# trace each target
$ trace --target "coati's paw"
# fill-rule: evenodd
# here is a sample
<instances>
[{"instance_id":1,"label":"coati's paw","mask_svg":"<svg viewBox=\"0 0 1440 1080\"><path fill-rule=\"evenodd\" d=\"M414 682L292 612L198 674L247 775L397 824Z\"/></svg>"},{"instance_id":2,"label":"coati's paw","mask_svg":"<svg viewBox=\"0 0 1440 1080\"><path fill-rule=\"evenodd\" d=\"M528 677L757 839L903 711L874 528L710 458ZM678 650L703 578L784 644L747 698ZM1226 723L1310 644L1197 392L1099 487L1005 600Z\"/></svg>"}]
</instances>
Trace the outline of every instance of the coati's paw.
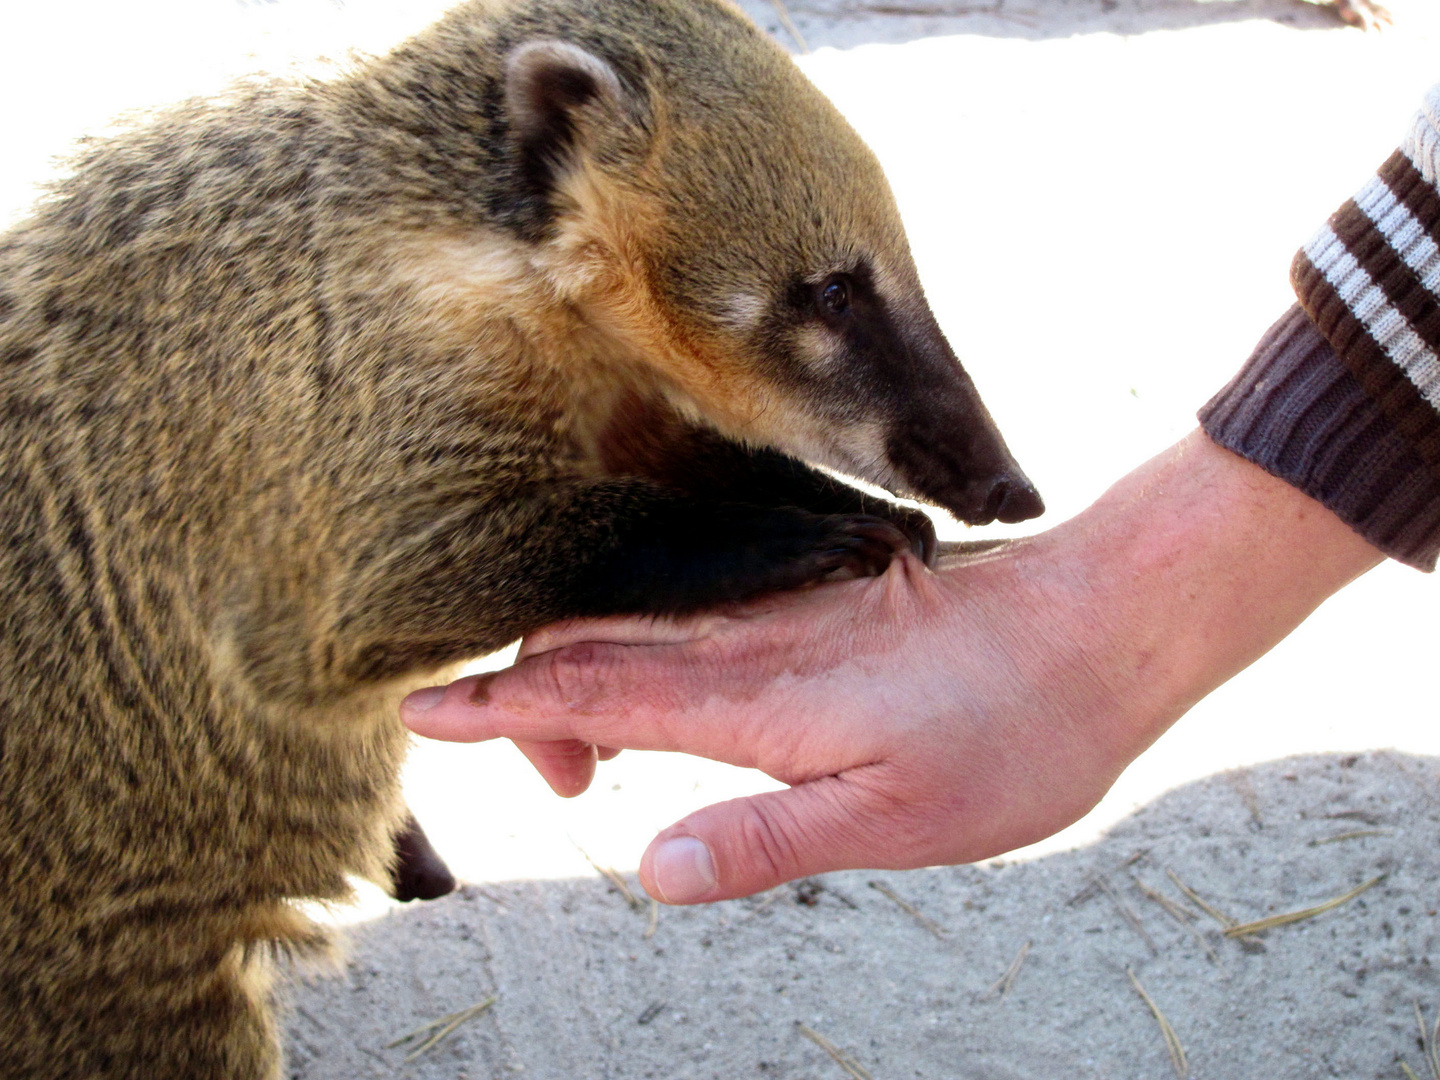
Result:
<instances>
[{"instance_id":1,"label":"coati's paw","mask_svg":"<svg viewBox=\"0 0 1440 1080\"><path fill-rule=\"evenodd\" d=\"M887 507L884 516L899 528L909 539L911 551L927 565L933 568L938 557L939 546L934 526L930 517L922 511L913 508L895 505Z\"/></svg>"},{"instance_id":2,"label":"coati's paw","mask_svg":"<svg viewBox=\"0 0 1440 1080\"><path fill-rule=\"evenodd\" d=\"M895 523L882 518L865 515L833 515L822 519L829 531L817 537L816 548L795 562L795 568L805 575L800 584L814 580L874 576L883 573L895 556L902 552L916 550L911 537Z\"/></svg>"},{"instance_id":3,"label":"coati's paw","mask_svg":"<svg viewBox=\"0 0 1440 1080\"><path fill-rule=\"evenodd\" d=\"M756 524L762 530L742 547L742 553L725 588L735 600L763 592L793 589L824 580L841 580L882 574L895 556L908 550L923 558L928 554L924 528L908 520L914 537L894 521L870 514L817 515L803 510L782 509L769 512ZM929 553L933 556L933 531Z\"/></svg>"}]
</instances>

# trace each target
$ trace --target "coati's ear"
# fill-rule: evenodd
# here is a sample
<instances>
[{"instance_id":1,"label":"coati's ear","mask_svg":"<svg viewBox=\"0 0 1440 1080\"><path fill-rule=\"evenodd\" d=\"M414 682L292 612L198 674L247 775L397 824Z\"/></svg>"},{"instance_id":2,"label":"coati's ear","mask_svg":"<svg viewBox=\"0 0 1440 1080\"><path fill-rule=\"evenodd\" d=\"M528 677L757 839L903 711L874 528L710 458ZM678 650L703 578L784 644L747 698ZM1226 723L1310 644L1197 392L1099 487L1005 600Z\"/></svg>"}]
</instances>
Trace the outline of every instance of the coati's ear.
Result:
<instances>
[{"instance_id":1,"label":"coati's ear","mask_svg":"<svg viewBox=\"0 0 1440 1080\"><path fill-rule=\"evenodd\" d=\"M587 141L583 112L590 105L610 106L616 118L628 112L625 91L613 67L602 58L567 42L541 39L517 47L506 60L505 100L512 130L517 140L521 171L534 192L548 192Z\"/></svg>"}]
</instances>

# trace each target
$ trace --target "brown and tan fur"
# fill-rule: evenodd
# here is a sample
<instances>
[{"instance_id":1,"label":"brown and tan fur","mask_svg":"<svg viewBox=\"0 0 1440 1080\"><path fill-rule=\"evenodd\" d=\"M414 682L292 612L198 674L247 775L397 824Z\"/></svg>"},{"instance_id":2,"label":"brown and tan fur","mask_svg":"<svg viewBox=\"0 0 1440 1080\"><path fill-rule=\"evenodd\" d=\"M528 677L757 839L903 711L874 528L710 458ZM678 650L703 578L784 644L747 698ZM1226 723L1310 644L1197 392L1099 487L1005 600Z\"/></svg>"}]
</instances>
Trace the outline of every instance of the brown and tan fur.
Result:
<instances>
[{"instance_id":1,"label":"brown and tan fur","mask_svg":"<svg viewBox=\"0 0 1440 1080\"><path fill-rule=\"evenodd\" d=\"M183 103L141 129L91 148L29 220L0 239L0 1076L270 1079L280 1066L265 990L266 953L321 944L293 901L346 899L348 874L387 880L405 816L397 779L408 741L396 715L401 695L551 619L619 611L676 611L883 565L898 548L934 546L919 515L864 496L799 462L806 457L942 503L969 520L1028 517L1040 508L932 321L882 174L866 148L785 57L721 0L473 2L397 51L332 82L245 89L223 101ZM817 316L814 295L843 279L846 307Z\"/></svg>"}]
</instances>

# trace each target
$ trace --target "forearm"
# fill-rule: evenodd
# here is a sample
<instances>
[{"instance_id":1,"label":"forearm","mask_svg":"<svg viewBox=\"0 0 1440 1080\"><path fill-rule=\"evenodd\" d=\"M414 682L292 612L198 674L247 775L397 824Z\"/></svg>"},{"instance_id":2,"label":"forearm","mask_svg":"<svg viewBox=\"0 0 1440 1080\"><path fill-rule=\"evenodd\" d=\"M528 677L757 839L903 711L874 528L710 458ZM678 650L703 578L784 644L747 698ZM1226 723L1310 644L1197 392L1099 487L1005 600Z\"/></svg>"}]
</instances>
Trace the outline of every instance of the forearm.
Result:
<instances>
[{"instance_id":1,"label":"forearm","mask_svg":"<svg viewBox=\"0 0 1440 1080\"><path fill-rule=\"evenodd\" d=\"M1357 377L1298 305L1274 324L1236 377L1199 412L1204 431L1217 442L1318 500L1387 555L1422 570L1433 570L1440 547L1440 472L1427 464L1414 441L1399 430L1395 420L1364 388ZM1430 417L1430 424L1440 426L1440 417Z\"/></svg>"}]
</instances>

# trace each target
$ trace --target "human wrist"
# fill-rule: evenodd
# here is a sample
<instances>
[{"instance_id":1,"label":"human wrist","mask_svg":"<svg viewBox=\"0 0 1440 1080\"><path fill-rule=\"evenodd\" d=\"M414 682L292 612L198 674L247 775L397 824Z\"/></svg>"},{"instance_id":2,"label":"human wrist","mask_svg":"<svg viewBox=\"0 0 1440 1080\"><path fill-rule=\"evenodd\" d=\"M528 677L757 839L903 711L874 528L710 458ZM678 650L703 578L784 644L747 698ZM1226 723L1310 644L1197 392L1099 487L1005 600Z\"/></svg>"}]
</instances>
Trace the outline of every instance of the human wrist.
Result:
<instances>
[{"instance_id":1,"label":"human wrist","mask_svg":"<svg viewBox=\"0 0 1440 1080\"><path fill-rule=\"evenodd\" d=\"M1382 554L1316 501L1196 432L1122 479L1082 514L1044 535L1030 555L1036 580L1064 625L1054 632L1073 634L1073 662L1086 667L1096 735L1128 762L1204 696L1269 650L1329 595L1382 559Z\"/></svg>"}]
</instances>

